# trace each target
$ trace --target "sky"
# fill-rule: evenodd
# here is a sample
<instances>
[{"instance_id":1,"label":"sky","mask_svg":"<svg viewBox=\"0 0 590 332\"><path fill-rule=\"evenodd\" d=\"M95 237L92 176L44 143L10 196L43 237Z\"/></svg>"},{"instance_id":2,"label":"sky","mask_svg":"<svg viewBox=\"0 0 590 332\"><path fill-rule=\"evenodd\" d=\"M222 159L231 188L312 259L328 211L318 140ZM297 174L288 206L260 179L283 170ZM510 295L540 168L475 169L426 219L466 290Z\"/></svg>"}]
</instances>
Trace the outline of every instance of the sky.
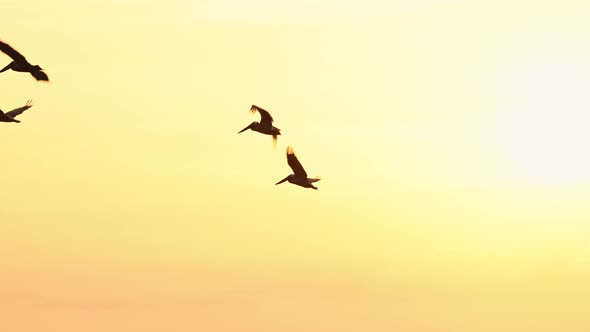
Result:
<instances>
[{"instance_id":1,"label":"sky","mask_svg":"<svg viewBox=\"0 0 590 332\"><path fill-rule=\"evenodd\" d=\"M572 0L556 1L368 0L364 1L172 0L73 1L8 0L2 3L0 38L46 70L51 83L36 82L30 75L11 71L0 73L0 108L7 112L33 98L34 106L18 117L23 123L0 123L3 152L0 221L0 330L20 332L47 331L241 331L382 332L589 331L590 219L590 167L587 88L590 82L590 3ZM284 154L290 144L310 176L321 176L317 191L277 182L291 173ZM270 111L282 133L275 148L269 135L238 131L259 117L247 112L253 103ZM0 66L11 60L0 53Z\"/></svg>"}]
</instances>

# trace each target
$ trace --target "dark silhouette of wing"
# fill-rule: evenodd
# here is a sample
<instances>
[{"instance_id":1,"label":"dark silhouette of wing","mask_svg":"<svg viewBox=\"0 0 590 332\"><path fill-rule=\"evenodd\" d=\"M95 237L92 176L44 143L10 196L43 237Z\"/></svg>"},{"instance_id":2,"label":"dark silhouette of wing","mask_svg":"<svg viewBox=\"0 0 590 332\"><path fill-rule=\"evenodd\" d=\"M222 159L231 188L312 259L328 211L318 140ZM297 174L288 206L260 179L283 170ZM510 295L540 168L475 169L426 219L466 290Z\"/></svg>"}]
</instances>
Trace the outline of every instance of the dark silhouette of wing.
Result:
<instances>
[{"instance_id":1,"label":"dark silhouette of wing","mask_svg":"<svg viewBox=\"0 0 590 332\"><path fill-rule=\"evenodd\" d=\"M28 100L26 104L24 106L20 107L8 112L6 112L6 115L12 118L14 118L19 115L21 114L28 109L32 107L32 100Z\"/></svg>"},{"instance_id":2,"label":"dark silhouette of wing","mask_svg":"<svg viewBox=\"0 0 590 332\"><path fill-rule=\"evenodd\" d=\"M8 117L1 109L0 111L0 122L12 122L12 118Z\"/></svg>"},{"instance_id":3,"label":"dark silhouette of wing","mask_svg":"<svg viewBox=\"0 0 590 332\"><path fill-rule=\"evenodd\" d=\"M274 120L273 119L269 112L255 105L252 105L250 111L250 112L254 113L257 111L260 113L261 117L260 125L264 127L271 127Z\"/></svg>"},{"instance_id":4,"label":"dark silhouette of wing","mask_svg":"<svg viewBox=\"0 0 590 332\"><path fill-rule=\"evenodd\" d=\"M287 148L287 160L289 165L293 171L296 178L297 177L307 178L307 174L295 155L293 148L289 145Z\"/></svg>"},{"instance_id":5,"label":"dark silhouette of wing","mask_svg":"<svg viewBox=\"0 0 590 332\"><path fill-rule=\"evenodd\" d=\"M27 62L27 61L24 56L14 49L9 45L1 41L0 42L0 51L1 51L13 59L14 61L19 62Z\"/></svg>"},{"instance_id":6,"label":"dark silhouette of wing","mask_svg":"<svg viewBox=\"0 0 590 332\"><path fill-rule=\"evenodd\" d=\"M31 74L36 80L41 81L49 81L49 79L46 73L40 70L36 70L38 71L32 71Z\"/></svg>"}]
</instances>

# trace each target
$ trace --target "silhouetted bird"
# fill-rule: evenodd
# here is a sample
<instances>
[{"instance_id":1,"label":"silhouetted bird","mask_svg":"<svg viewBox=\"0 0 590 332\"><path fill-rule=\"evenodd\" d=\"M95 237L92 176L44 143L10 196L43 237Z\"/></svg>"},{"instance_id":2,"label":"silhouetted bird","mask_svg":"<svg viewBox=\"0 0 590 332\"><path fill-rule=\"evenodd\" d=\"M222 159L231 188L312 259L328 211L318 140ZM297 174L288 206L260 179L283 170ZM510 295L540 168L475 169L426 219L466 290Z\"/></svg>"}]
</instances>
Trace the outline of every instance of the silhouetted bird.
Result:
<instances>
[{"instance_id":1,"label":"silhouetted bird","mask_svg":"<svg viewBox=\"0 0 590 332\"><path fill-rule=\"evenodd\" d=\"M32 100L28 100L26 104L23 106L15 109L11 111L4 113L1 109L0 112L0 122L13 122L20 123L21 121L15 119L15 117L21 114L26 110L33 106L32 104Z\"/></svg>"},{"instance_id":2,"label":"silhouetted bird","mask_svg":"<svg viewBox=\"0 0 590 332\"><path fill-rule=\"evenodd\" d=\"M9 45L0 41L0 51L1 51L13 59L13 61L6 66L0 70L0 73L5 71L9 69L19 72L29 72L36 80L41 81L49 81L48 77L41 67L38 65L33 65L28 62L24 56L14 49Z\"/></svg>"},{"instance_id":3,"label":"silhouetted bird","mask_svg":"<svg viewBox=\"0 0 590 332\"><path fill-rule=\"evenodd\" d=\"M250 125L238 132L238 134L248 129L259 132L264 134L273 136L273 141L277 142L276 141L278 135L281 135L280 130L272 125L273 119L269 112L255 105L252 105L250 111L252 113L259 112L261 116L261 120L260 123L256 122L252 122Z\"/></svg>"},{"instance_id":4,"label":"silhouetted bird","mask_svg":"<svg viewBox=\"0 0 590 332\"><path fill-rule=\"evenodd\" d=\"M312 188L316 190L319 189L312 184L313 183L319 181L320 179L319 177L313 178L308 178L306 172L297 158L292 147L288 145L287 150L287 159L288 163L292 170L293 170L294 174L291 174L282 180L274 184L277 185L287 181L293 184L307 188Z\"/></svg>"}]
</instances>

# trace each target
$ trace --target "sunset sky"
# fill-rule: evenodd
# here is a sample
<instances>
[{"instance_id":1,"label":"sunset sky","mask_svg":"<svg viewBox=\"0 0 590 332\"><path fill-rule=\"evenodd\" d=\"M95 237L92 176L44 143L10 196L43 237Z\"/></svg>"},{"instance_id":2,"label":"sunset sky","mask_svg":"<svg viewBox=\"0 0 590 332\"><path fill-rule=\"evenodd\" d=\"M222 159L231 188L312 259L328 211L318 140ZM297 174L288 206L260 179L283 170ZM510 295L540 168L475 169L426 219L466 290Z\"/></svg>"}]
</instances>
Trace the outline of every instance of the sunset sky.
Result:
<instances>
[{"instance_id":1,"label":"sunset sky","mask_svg":"<svg viewBox=\"0 0 590 332\"><path fill-rule=\"evenodd\" d=\"M51 83L36 82L28 73L0 72L0 108L7 112L33 98L35 106L18 117L23 123L0 123L2 158L0 225L0 331L23 332L185 331L328 332L586 332L590 330L590 112L590 5L587 1L495 0L366 0L354 2L327 0L86 0L4 0L0 6L0 38L46 70ZM292 145L309 176L321 175L317 191L277 182L292 172L285 159L286 145ZM275 148L269 135L238 131L260 117L247 112L253 103L270 111L282 133ZM12 60L0 53L0 68Z\"/></svg>"}]
</instances>

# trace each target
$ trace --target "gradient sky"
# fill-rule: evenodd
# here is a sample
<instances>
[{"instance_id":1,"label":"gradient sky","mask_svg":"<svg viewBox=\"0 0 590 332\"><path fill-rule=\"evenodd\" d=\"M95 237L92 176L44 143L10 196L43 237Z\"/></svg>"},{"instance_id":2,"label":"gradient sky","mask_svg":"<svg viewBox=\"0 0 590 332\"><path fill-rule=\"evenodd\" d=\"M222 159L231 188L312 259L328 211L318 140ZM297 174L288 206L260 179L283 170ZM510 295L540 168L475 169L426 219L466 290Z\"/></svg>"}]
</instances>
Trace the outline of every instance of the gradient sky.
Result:
<instances>
[{"instance_id":1,"label":"gradient sky","mask_svg":"<svg viewBox=\"0 0 590 332\"><path fill-rule=\"evenodd\" d=\"M386 332L585 331L590 330L590 207L589 109L590 63L590 5L583 1L364 0L359 2L258 0L88 0L7 0L0 6L1 38L47 71L52 83L38 83L29 75L10 71L0 74L0 108L7 112L34 98L35 106L20 116L22 124L0 123L3 156L0 219L0 330L13 332L176 331ZM291 173L284 156L289 143L310 175L322 175L318 191L274 183ZM269 110L283 133L274 149L270 137L250 132L236 133L259 116L247 113L252 103ZM0 53L0 66L11 60Z\"/></svg>"}]
</instances>

